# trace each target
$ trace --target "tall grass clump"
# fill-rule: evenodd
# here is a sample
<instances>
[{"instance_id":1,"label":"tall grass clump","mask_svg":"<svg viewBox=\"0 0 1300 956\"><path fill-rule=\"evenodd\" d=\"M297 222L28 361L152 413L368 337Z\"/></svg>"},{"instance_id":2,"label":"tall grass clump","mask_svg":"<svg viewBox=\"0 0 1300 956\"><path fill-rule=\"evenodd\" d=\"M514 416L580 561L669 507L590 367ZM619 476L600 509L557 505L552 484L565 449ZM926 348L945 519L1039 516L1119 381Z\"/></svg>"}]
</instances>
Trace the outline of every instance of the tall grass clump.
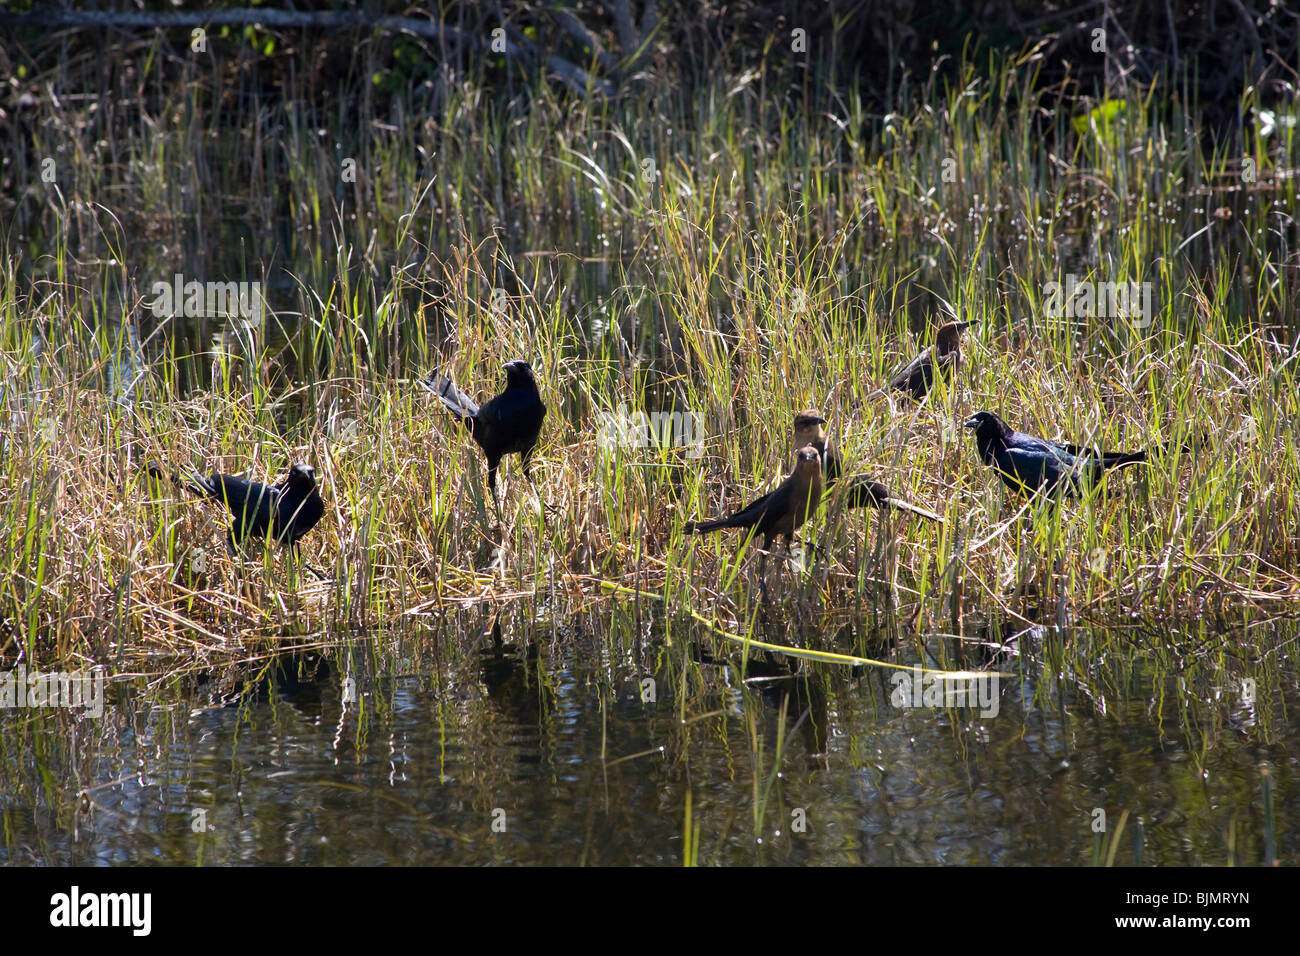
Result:
<instances>
[{"instance_id":1,"label":"tall grass clump","mask_svg":"<svg viewBox=\"0 0 1300 956\"><path fill-rule=\"evenodd\" d=\"M529 600L552 612L607 599L611 583L746 628L759 610L755 563L728 537L686 537L684 520L740 505L789 471L792 414L811 405L829 416L847 462L946 516L941 529L895 515L827 513L806 530L817 543L773 590L807 618L868 613L882 626L959 633L974 626L1291 613L1300 594L1296 268L1294 127L1244 123L1226 139L1205 132L1166 78L1086 102L1068 80L1045 82L1034 55L977 58L897 89L898 109L880 116L853 92L774 92L759 73L713 75L693 99L651 75L636 96L578 98L542 80L505 97L481 71L441 90L436 107L357 96L349 110L321 99L294 73L276 90L260 78L236 96L222 75L156 41L119 60L62 62L44 80L101 90L96 111L75 100L39 99L22 118L28 151L9 216L0 307L1 650L44 658L142 648L208 654L244 634L259 639L327 628L385 629L461 606ZM226 558L220 509L178 499L143 474L149 459L276 478L295 460L318 466L328 515L303 544L332 581L306 579L274 552ZM1111 477L1105 490L1059 508L1021 507L979 463L961 422L984 407L1035 433L1110 448L1167 448L1150 467ZM508 458L501 525L495 523L478 450L416 384L434 366L484 398L501 387L500 363L521 355L534 365L549 409L533 490ZM949 316L976 320L962 371L921 406L865 398ZM259 323L224 314L155 315L153 285L178 273L199 280L260 282L267 306ZM1150 283L1150 316L1052 315L1049 284L1077 281ZM687 412L704 425L699 442L596 440L609 416ZM56 184L36 175L45 156L57 157ZM1256 116L1263 104L1248 92L1239 115ZM1295 99L1268 108L1293 116Z\"/></svg>"}]
</instances>

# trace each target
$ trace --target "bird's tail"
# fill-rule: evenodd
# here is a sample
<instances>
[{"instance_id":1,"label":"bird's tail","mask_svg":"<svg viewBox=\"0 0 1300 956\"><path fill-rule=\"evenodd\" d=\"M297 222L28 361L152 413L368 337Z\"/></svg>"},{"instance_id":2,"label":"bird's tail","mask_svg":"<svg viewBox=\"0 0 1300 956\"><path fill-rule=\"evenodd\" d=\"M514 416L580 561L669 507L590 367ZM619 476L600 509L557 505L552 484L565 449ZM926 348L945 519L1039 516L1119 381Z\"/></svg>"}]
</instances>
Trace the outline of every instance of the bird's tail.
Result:
<instances>
[{"instance_id":1,"label":"bird's tail","mask_svg":"<svg viewBox=\"0 0 1300 956\"><path fill-rule=\"evenodd\" d=\"M1187 442L1180 443L1172 441L1165 443L1164 450L1165 454L1171 454L1177 449L1188 455L1194 454L1197 449L1203 449L1209 446L1210 439L1208 434L1203 433L1192 435Z\"/></svg>"},{"instance_id":2,"label":"bird's tail","mask_svg":"<svg viewBox=\"0 0 1300 956\"><path fill-rule=\"evenodd\" d=\"M1124 453L1104 454L1099 457L1103 469L1108 470L1138 463L1144 463L1148 461L1147 451L1144 450L1132 453Z\"/></svg>"},{"instance_id":3,"label":"bird's tail","mask_svg":"<svg viewBox=\"0 0 1300 956\"><path fill-rule=\"evenodd\" d=\"M940 515L892 496L884 485L864 475L856 475L840 481L847 489L847 507L890 507L926 518L941 524L943 520Z\"/></svg>"},{"instance_id":4,"label":"bird's tail","mask_svg":"<svg viewBox=\"0 0 1300 956\"><path fill-rule=\"evenodd\" d=\"M939 524L943 524L943 518L938 514L913 504L894 498L890 498L887 503L892 507L922 517Z\"/></svg>"},{"instance_id":5,"label":"bird's tail","mask_svg":"<svg viewBox=\"0 0 1300 956\"><path fill-rule=\"evenodd\" d=\"M1093 447L1068 444L1060 446L1071 455L1086 462L1088 468L1095 469L1099 466L1101 470L1123 467L1127 465L1146 462L1150 459L1146 450L1130 453L1120 453L1102 452Z\"/></svg>"},{"instance_id":6,"label":"bird's tail","mask_svg":"<svg viewBox=\"0 0 1300 956\"><path fill-rule=\"evenodd\" d=\"M1127 454L1121 453L1099 453L1092 449L1083 449L1093 457L1101 460L1103 468L1108 469L1151 460L1147 450ZM1173 454L1176 450L1180 450L1185 454L1191 455L1198 449L1203 449L1209 445L1209 435L1203 434L1194 434L1185 442L1168 441L1154 449L1156 456Z\"/></svg>"},{"instance_id":7,"label":"bird's tail","mask_svg":"<svg viewBox=\"0 0 1300 956\"><path fill-rule=\"evenodd\" d=\"M149 461L144 465L144 470L153 477L160 480L169 481L179 488L203 497L220 498L221 494L218 485L209 478L193 473L186 475L173 471L167 471L155 461Z\"/></svg>"},{"instance_id":8,"label":"bird's tail","mask_svg":"<svg viewBox=\"0 0 1300 956\"><path fill-rule=\"evenodd\" d=\"M168 481L180 488L201 495L207 494L207 490L192 479L188 479L177 472L167 470L156 461L150 461L145 464L144 469L151 477L163 481Z\"/></svg>"},{"instance_id":9,"label":"bird's tail","mask_svg":"<svg viewBox=\"0 0 1300 956\"><path fill-rule=\"evenodd\" d=\"M844 488L847 507L859 508L864 507L880 507L891 499L885 486L865 475L855 475L843 479L837 484Z\"/></svg>"},{"instance_id":10,"label":"bird's tail","mask_svg":"<svg viewBox=\"0 0 1300 956\"><path fill-rule=\"evenodd\" d=\"M688 533L701 534L732 527L744 527L745 523L738 523L733 517L701 522L686 522L683 529Z\"/></svg>"},{"instance_id":11,"label":"bird's tail","mask_svg":"<svg viewBox=\"0 0 1300 956\"><path fill-rule=\"evenodd\" d=\"M480 410L479 406L472 398L457 387L449 376L433 372L420 382L423 386L434 393L449 412L462 420L476 418Z\"/></svg>"}]
</instances>

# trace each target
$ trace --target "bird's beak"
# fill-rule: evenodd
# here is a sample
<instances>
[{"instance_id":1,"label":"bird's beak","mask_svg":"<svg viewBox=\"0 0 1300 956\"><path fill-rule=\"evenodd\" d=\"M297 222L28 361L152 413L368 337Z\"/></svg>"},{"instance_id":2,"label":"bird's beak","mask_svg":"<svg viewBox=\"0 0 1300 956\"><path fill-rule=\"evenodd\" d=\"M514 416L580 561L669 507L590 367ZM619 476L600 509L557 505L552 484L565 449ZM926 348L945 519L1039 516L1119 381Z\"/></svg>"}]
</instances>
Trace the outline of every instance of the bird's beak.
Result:
<instances>
[{"instance_id":1,"label":"bird's beak","mask_svg":"<svg viewBox=\"0 0 1300 956\"><path fill-rule=\"evenodd\" d=\"M963 427L967 428L974 429L978 428L980 423L978 419L974 417L972 417L965 422Z\"/></svg>"}]
</instances>

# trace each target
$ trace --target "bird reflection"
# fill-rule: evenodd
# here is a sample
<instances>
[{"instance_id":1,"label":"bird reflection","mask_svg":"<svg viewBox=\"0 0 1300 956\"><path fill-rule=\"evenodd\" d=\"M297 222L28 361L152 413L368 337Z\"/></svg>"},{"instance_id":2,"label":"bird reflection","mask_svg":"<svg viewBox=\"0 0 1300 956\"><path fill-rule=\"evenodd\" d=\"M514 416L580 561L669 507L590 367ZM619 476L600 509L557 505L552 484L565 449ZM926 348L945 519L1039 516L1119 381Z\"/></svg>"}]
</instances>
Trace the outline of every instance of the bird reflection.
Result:
<instances>
[{"instance_id":1,"label":"bird reflection","mask_svg":"<svg viewBox=\"0 0 1300 956\"><path fill-rule=\"evenodd\" d=\"M320 715L323 690L333 672L329 661L317 652L286 652L252 667L241 667L232 675L223 676L216 687L210 689L215 707L233 708L270 703L273 699L286 701L305 716L315 717ZM199 674L195 682L201 686L212 682L212 674Z\"/></svg>"},{"instance_id":2,"label":"bird reflection","mask_svg":"<svg viewBox=\"0 0 1300 956\"><path fill-rule=\"evenodd\" d=\"M516 646L504 643L500 617L493 619L491 630L491 644L480 651L480 676L488 697L511 723L536 730L540 728L544 715L554 709L554 690L542 676L539 644L529 640L521 654Z\"/></svg>"}]
</instances>

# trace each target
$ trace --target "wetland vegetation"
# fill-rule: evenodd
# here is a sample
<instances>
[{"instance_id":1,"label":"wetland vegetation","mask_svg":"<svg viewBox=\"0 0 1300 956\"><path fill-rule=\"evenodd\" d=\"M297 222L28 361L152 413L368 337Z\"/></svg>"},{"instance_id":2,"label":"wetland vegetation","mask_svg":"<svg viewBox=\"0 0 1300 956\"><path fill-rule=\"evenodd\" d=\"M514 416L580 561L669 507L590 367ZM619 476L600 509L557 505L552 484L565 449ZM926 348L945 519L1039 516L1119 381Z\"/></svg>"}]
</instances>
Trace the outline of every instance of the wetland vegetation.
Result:
<instances>
[{"instance_id":1,"label":"wetland vegetation","mask_svg":"<svg viewBox=\"0 0 1300 956\"><path fill-rule=\"evenodd\" d=\"M1300 426L1295 42L1228 97L1186 60L1144 73L1116 50L1073 68L1048 35L1010 47L972 41L881 73L845 52L867 25L765 21L751 14L663 9L640 50L580 62L588 81L408 33L213 26L196 53L184 28L105 34L9 27L2 123L15 146L0 174L0 671L100 671L107 685L105 717L31 707L0 710L0 859L10 863L291 862L1254 864L1298 860L1296 642L1300 634ZM845 462L945 520L828 507L813 517L760 593L756 543L686 534L687 521L733 510L791 470L790 420L807 407L828 418ZM277 481L296 462L314 465L326 512L301 547L326 580L306 576L272 546L233 560L222 544L229 515L148 477L148 461ZM1102 448L1169 448L1169 454L1054 509L1024 502L982 465L962 422L982 408L1035 435ZM501 390L505 361L529 361L549 408L528 485L513 456L503 463L498 523L478 450L418 380L438 369L480 401ZM969 321L960 369L919 402L871 394L949 319ZM900 707L891 678L919 667L953 681L996 678L996 717L964 704ZM611 51L625 23L595 14ZM195 810L221 823L195 836Z\"/></svg>"}]
</instances>

